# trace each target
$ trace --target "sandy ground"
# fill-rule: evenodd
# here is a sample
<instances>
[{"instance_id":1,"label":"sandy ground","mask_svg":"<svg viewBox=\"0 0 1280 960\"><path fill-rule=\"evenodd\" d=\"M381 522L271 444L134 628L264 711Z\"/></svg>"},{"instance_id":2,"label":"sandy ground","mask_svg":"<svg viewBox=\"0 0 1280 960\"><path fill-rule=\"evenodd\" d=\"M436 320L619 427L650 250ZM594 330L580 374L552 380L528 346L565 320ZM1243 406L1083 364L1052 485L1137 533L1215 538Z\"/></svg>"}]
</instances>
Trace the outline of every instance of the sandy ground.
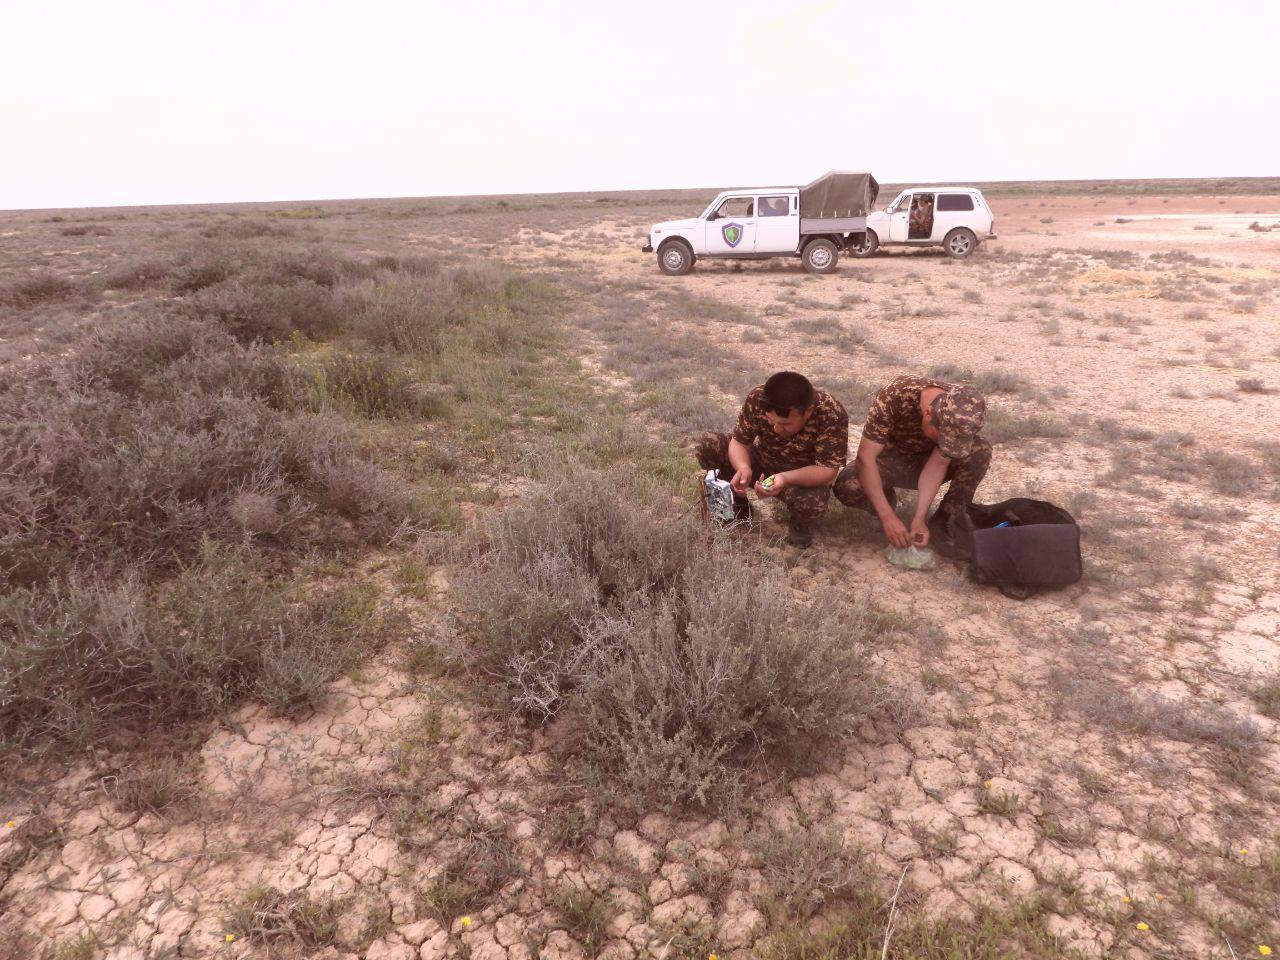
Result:
<instances>
[{"instance_id":1,"label":"sandy ground","mask_svg":"<svg viewBox=\"0 0 1280 960\"><path fill-rule=\"evenodd\" d=\"M677 289L740 307L749 323L670 315L655 297L652 320L715 338L762 366L876 383L943 363L1018 374L1028 385L990 400L1015 415L1043 414L1068 427L1064 436L1000 443L979 500L1031 495L1073 506L1084 523L1088 574L1082 584L1020 604L973 585L952 565L916 574L889 567L862 517L835 504L813 550L792 567L799 593L830 583L866 594L918 624L917 638L879 651L884 672L915 697L894 724L870 725L854 743L764 802L760 822L835 827L892 880L903 871L930 911L943 914L1039 893L1053 896L1049 928L1090 955L1149 957L1257 956L1257 943L1226 943L1207 918L1233 912L1236 886L1269 888L1280 768L1280 728L1248 695L1258 678L1280 668L1280 496L1255 444L1280 436L1280 233L1248 229L1280 221L1280 197L1062 198L994 202L999 237L965 263L922 251L843 261L836 275L810 279L794 263L702 264L687 278L665 278L639 249L646 223L629 216L522 234L542 239L497 251L514 264L584 272L618 290ZM196 819L122 813L84 768L49 787L42 813L23 812L0 837L14 870L2 894L41 944L65 944L85 931L113 931L112 960L173 956L260 956L262 948L228 937L229 903L251 881L291 894L353 897L344 925L353 929L380 918L359 957L384 960L470 955L477 960L541 957L584 957L544 895L564 881L600 891L614 903L604 957L674 956L667 930L703 922L719 955L743 959L759 954L761 866L743 851L742 823L652 815L633 825L602 819L594 848L574 853L551 848L538 832L555 772L544 748L504 738L436 685L412 682L388 661L336 685L333 711L296 726L247 709L201 748L203 809ZM385 793L426 710L447 710L446 759L423 802L432 817L468 815L504 828L530 870L465 923L429 918L414 894L443 868L439 851L416 856L396 845ZM1160 434L1187 433L1179 448L1241 456L1256 470L1243 493L1221 494L1209 475L1141 473ZM1206 727L1142 719L1141 709L1165 698L1186 708L1181 716L1231 718L1257 732L1247 768L1227 764L1221 738ZM688 865L711 863L733 872L731 892L715 901L690 885ZM825 346L810 319L866 332L862 347ZM18 857L19 837L41 835L39 815L60 826L60 841ZM403 249L431 233L410 223L381 243ZM1083 707L1069 680L1099 694L1110 710ZM850 406L853 445L866 410Z\"/></svg>"}]
</instances>

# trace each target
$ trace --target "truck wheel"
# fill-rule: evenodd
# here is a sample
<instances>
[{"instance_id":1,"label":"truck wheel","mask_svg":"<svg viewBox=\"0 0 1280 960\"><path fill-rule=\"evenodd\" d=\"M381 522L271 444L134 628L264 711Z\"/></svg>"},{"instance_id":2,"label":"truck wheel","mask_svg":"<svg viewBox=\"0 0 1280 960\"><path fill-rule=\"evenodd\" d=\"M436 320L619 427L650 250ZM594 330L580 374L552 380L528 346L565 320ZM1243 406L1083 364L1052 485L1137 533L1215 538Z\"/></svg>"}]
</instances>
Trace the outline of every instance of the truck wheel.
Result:
<instances>
[{"instance_id":1,"label":"truck wheel","mask_svg":"<svg viewBox=\"0 0 1280 960\"><path fill-rule=\"evenodd\" d=\"M862 241L858 243L851 244L847 248L851 255L857 258L866 258L872 256L877 252L879 245L879 239L873 230L867 230Z\"/></svg>"},{"instance_id":2,"label":"truck wheel","mask_svg":"<svg viewBox=\"0 0 1280 960\"><path fill-rule=\"evenodd\" d=\"M974 233L966 228L956 228L948 233L945 238L943 244L945 252L952 258L961 259L969 256L978 245Z\"/></svg>"},{"instance_id":3,"label":"truck wheel","mask_svg":"<svg viewBox=\"0 0 1280 960\"><path fill-rule=\"evenodd\" d=\"M816 274L826 274L835 270L838 260L838 251L835 245L831 241L824 239L819 239L810 242L803 250L802 259L805 268L808 272Z\"/></svg>"},{"instance_id":4,"label":"truck wheel","mask_svg":"<svg viewBox=\"0 0 1280 960\"><path fill-rule=\"evenodd\" d=\"M674 276L687 274L692 268L694 263L694 257L691 249L684 241L672 240L660 245L657 255L661 272L667 275Z\"/></svg>"}]
</instances>

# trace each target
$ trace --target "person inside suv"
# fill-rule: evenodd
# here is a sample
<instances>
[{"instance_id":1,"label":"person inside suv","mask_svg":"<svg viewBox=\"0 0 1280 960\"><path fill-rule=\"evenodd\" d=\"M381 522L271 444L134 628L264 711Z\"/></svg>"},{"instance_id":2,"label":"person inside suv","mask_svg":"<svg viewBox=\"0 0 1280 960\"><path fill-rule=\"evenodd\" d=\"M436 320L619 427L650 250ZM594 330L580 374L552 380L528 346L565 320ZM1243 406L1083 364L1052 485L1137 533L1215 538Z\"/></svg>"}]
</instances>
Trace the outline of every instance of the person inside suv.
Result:
<instances>
[{"instance_id":1,"label":"person inside suv","mask_svg":"<svg viewBox=\"0 0 1280 960\"><path fill-rule=\"evenodd\" d=\"M933 209L932 196L928 194L918 194L914 197L910 216L909 239L922 240L927 240L931 238L933 223Z\"/></svg>"}]
</instances>

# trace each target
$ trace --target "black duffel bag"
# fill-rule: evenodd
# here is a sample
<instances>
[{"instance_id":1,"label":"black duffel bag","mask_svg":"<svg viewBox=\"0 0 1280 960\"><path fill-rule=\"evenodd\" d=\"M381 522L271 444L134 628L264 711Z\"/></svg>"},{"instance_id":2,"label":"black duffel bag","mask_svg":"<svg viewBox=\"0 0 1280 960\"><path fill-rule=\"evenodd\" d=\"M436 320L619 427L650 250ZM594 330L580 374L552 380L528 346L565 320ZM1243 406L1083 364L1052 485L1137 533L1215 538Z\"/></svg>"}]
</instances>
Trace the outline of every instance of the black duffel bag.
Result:
<instances>
[{"instance_id":1,"label":"black duffel bag","mask_svg":"<svg viewBox=\"0 0 1280 960\"><path fill-rule=\"evenodd\" d=\"M1083 575L1079 526L1068 511L1047 502L1023 498L1013 498L996 504L970 504L961 524L970 554L969 575L974 582L996 586L1007 597L1024 600L1043 589L1066 586L1078 582Z\"/></svg>"}]
</instances>

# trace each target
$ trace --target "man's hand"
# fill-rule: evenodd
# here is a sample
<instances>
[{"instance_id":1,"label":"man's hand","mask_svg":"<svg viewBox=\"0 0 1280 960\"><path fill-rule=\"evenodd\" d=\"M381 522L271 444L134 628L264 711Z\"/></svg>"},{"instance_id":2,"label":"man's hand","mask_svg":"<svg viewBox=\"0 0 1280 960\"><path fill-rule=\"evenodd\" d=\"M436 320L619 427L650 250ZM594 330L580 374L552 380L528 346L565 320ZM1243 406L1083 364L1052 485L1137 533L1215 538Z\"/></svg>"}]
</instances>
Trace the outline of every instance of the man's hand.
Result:
<instances>
[{"instance_id":1,"label":"man's hand","mask_svg":"<svg viewBox=\"0 0 1280 960\"><path fill-rule=\"evenodd\" d=\"M758 496L765 497L776 497L789 485L785 475L779 474L775 474L770 485L766 487L760 482L755 483L755 490Z\"/></svg>"},{"instance_id":2,"label":"man's hand","mask_svg":"<svg viewBox=\"0 0 1280 960\"><path fill-rule=\"evenodd\" d=\"M753 475L752 471L749 467L737 470L731 480L731 485L736 495L740 497L745 497L752 484Z\"/></svg>"},{"instance_id":3,"label":"man's hand","mask_svg":"<svg viewBox=\"0 0 1280 960\"><path fill-rule=\"evenodd\" d=\"M911 541L912 545L918 548L922 548L928 545L930 537L930 533L924 518L918 516L913 518L910 528Z\"/></svg>"},{"instance_id":4,"label":"man's hand","mask_svg":"<svg viewBox=\"0 0 1280 960\"><path fill-rule=\"evenodd\" d=\"M898 548L905 548L911 545L912 538L906 526L896 514L890 513L880 517L882 526L891 545Z\"/></svg>"}]
</instances>

